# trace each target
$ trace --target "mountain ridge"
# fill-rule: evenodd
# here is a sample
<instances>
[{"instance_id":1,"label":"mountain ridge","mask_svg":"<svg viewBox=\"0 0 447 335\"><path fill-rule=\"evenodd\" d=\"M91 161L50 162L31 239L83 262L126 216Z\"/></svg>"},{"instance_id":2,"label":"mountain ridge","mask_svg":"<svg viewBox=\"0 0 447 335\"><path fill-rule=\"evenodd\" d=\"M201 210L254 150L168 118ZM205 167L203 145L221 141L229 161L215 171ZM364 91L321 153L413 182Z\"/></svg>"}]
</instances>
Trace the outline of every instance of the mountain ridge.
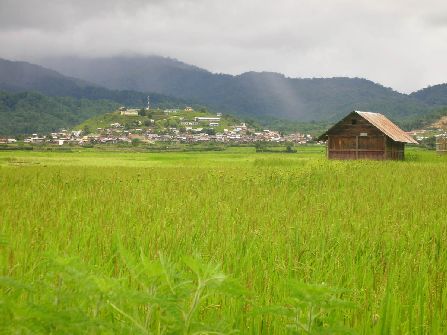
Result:
<instances>
[{"instance_id":1,"label":"mountain ridge","mask_svg":"<svg viewBox=\"0 0 447 335\"><path fill-rule=\"evenodd\" d=\"M0 90L15 93L30 91L38 92L44 95L56 97L73 97L78 99L105 100L111 100L126 105L131 105L142 106L146 104L149 93L154 103L160 103L164 101L174 101L177 103L189 103L166 95L149 92L140 92L129 90L113 90L105 88L95 83L61 74L55 70L31 63L23 61L11 61L0 58Z\"/></svg>"},{"instance_id":2,"label":"mountain ridge","mask_svg":"<svg viewBox=\"0 0 447 335\"><path fill-rule=\"evenodd\" d=\"M289 78L282 74L268 71L261 72L251 71L239 75L215 74L208 71L173 59L153 56L140 58L130 57L98 58L89 60L74 58L59 60L59 64L53 60L53 69L27 62L0 60L0 89L12 93L35 91L50 97L72 97L79 100L103 100L128 106L145 107L148 93L153 105L170 107L201 104L213 110L234 115L241 118L258 120L267 127L271 124L287 129L299 123L319 122L328 123L334 122L345 114L355 109L382 113L405 128L416 127L440 114L435 110L447 105L447 84L435 85L410 94L401 93L364 78L335 77L331 78ZM101 86L101 82L105 82L108 87Z\"/></svg>"},{"instance_id":3,"label":"mountain ridge","mask_svg":"<svg viewBox=\"0 0 447 335\"><path fill-rule=\"evenodd\" d=\"M251 71L236 75L215 73L175 60L158 56L116 56L99 58L60 57L40 61L46 66L71 76L103 85L111 89L130 89L138 91L151 91L180 98L198 101L217 110L241 116L263 118L273 117L304 121L334 121L350 110L357 109L381 112L394 119L404 118L426 113L432 106L429 101L420 99L415 95L408 95L363 78L336 77L330 78L290 78L280 73Z\"/></svg>"},{"instance_id":4,"label":"mountain ridge","mask_svg":"<svg viewBox=\"0 0 447 335\"><path fill-rule=\"evenodd\" d=\"M91 117L105 113L115 109L121 105L142 107L147 104L147 93L131 91L110 90L80 79L65 76L53 70L27 62L11 61L0 59L0 135L12 135L36 132L47 132L66 127L71 127ZM184 106L190 102L159 94L151 93L151 105L156 106Z\"/></svg>"}]
</instances>

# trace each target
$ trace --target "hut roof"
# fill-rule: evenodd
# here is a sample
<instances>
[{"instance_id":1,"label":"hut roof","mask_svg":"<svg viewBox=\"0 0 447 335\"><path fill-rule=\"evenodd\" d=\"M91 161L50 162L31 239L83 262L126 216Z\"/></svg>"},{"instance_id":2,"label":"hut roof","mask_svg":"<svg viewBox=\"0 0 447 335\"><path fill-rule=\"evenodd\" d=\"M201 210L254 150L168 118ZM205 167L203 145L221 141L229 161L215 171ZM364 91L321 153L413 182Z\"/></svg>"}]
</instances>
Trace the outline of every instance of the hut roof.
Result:
<instances>
[{"instance_id":1,"label":"hut roof","mask_svg":"<svg viewBox=\"0 0 447 335\"><path fill-rule=\"evenodd\" d=\"M397 142L418 144L418 142L383 115L379 113L366 112L360 111L353 111L362 117L382 132L393 140ZM332 127L319 137L320 139L326 136L331 129L337 125L335 125Z\"/></svg>"}]
</instances>

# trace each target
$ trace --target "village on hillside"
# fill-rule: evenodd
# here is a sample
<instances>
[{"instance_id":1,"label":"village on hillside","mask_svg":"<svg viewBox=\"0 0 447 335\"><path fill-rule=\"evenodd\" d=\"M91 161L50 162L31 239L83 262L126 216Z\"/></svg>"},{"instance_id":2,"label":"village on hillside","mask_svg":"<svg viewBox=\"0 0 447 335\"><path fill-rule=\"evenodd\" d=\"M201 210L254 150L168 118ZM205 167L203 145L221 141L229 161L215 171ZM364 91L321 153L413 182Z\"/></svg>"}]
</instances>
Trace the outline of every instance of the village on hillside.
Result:
<instances>
[{"instance_id":1,"label":"village on hillside","mask_svg":"<svg viewBox=\"0 0 447 335\"><path fill-rule=\"evenodd\" d=\"M246 144L260 142L305 144L314 141L313 137L309 134L296 133L283 135L276 131L266 129L258 130L230 116L223 115L219 113L210 113L205 110L196 111L191 107L186 107L182 109L135 109L122 107L117 111L90 119L71 130L65 129L47 134L41 134L35 133L23 139L23 143L36 144L46 143L60 145L68 144L75 145L131 143L135 144L142 143L152 144L158 142L195 143L209 142ZM11 143L16 143L18 139L10 138L0 139L0 144Z\"/></svg>"}]
</instances>

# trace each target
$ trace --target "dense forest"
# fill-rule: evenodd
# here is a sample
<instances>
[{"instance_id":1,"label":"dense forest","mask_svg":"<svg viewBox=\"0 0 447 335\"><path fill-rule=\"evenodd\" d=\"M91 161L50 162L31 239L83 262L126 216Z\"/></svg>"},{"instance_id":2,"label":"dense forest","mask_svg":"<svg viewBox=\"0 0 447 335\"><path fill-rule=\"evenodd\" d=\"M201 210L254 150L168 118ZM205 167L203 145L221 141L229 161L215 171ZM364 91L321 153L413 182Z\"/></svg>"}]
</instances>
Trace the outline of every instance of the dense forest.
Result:
<instances>
[{"instance_id":1,"label":"dense forest","mask_svg":"<svg viewBox=\"0 0 447 335\"><path fill-rule=\"evenodd\" d=\"M73 126L95 115L99 115L115 109L120 105L115 102L104 100L98 100L78 99L71 97L50 97L37 93L30 92L16 93L12 93L0 92L0 134L4 135L25 134L55 131L61 128Z\"/></svg>"},{"instance_id":2,"label":"dense forest","mask_svg":"<svg viewBox=\"0 0 447 335\"><path fill-rule=\"evenodd\" d=\"M413 93L409 95L421 101L422 101L431 105L442 106L447 106L447 84L442 84L438 85L430 86L428 87Z\"/></svg>"}]
</instances>

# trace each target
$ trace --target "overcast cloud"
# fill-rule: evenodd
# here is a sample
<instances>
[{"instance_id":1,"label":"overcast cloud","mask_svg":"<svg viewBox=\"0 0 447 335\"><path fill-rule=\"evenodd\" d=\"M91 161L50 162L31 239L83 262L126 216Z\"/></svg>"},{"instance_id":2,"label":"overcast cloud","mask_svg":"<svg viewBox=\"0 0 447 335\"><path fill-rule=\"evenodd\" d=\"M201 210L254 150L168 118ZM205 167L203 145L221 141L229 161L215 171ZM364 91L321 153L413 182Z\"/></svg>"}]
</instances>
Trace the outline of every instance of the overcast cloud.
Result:
<instances>
[{"instance_id":1,"label":"overcast cloud","mask_svg":"<svg viewBox=\"0 0 447 335\"><path fill-rule=\"evenodd\" d=\"M409 92L430 85L447 82L447 1L435 0L307 0L243 0L233 1L211 0L75 0L0 0L0 57L18 60L32 60L40 57L58 55L103 56L126 54L158 55L167 56L216 72L236 74L251 70L280 72L292 77L328 77L337 76L364 77L403 92Z\"/></svg>"}]
</instances>

